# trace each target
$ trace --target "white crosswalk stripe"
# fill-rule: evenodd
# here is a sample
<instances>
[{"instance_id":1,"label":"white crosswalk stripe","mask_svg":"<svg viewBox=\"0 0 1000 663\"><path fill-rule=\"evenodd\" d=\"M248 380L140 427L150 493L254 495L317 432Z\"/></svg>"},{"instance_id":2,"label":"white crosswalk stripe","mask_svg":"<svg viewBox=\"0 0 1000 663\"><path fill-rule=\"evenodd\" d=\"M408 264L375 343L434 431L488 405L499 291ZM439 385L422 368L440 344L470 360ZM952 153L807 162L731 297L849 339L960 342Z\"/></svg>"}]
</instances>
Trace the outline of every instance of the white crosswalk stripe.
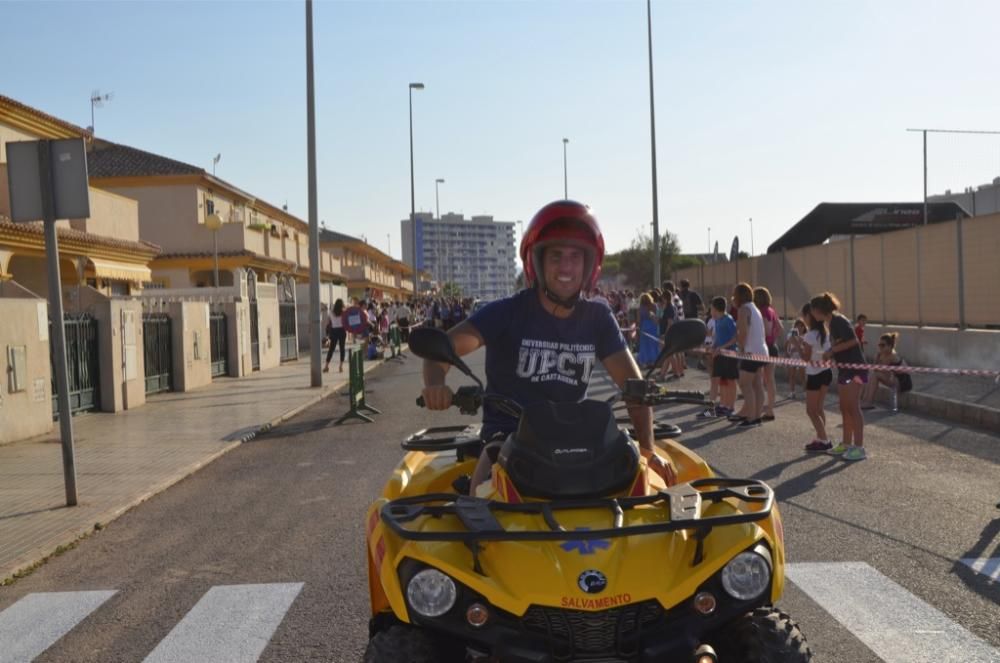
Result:
<instances>
[{"instance_id":1,"label":"white crosswalk stripe","mask_svg":"<svg viewBox=\"0 0 1000 663\"><path fill-rule=\"evenodd\" d=\"M302 582L301 583L217 586L210 589L144 661L147 663L253 663L257 660L303 586Z\"/></svg>"},{"instance_id":2,"label":"white crosswalk stripe","mask_svg":"<svg viewBox=\"0 0 1000 663\"><path fill-rule=\"evenodd\" d=\"M0 663L27 663L50 647L117 592L110 591L91 591L36 593L25 596L0 614Z\"/></svg>"},{"instance_id":3,"label":"white crosswalk stripe","mask_svg":"<svg viewBox=\"0 0 1000 663\"><path fill-rule=\"evenodd\" d=\"M886 663L1000 663L1000 652L862 561L843 563L801 563L789 565L786 569L787 577Z\"/></svg>"},{"instance_id":4,"label":"white crosswalk stripe","mask_svg":"<svg viewBox=\"0 0 1000 663\"><path fill-rule=\"evenodd\" d=\"M950 618L863 562L788 564L786 577L885 663L1000 663L1000 651L951 620ZM301 591L303 583L277 583L211 587L145 659L145 663L253 663L258 660ZM0 613L0 663L29 663L48 649L116 594L115 590L28 594ZM977 572L994 581L1000 573L1000 559L994 558L959 560Z\"/></svg>"},{"instance_id":5,"label":"white crosswalk stripe","mask_svg":"<svg viewBox=\"0 0 1000 663\"><path fill-rule=\"evenodd\" d=\"M964 565L994 581L1000 582L1000 557L992 558L964 558L960 560Z\"/></svg>"}]
</instances>

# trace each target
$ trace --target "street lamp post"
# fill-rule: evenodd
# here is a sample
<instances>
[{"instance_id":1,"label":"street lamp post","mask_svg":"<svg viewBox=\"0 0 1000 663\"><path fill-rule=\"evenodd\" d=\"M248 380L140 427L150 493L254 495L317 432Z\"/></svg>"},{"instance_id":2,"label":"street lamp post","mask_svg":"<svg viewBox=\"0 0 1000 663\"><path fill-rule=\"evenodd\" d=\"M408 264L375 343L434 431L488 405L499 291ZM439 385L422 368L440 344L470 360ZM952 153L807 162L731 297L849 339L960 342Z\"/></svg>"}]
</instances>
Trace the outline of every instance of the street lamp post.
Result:
<instances>
[{"instance_id":1,"label":"street lamp post","mask_svg":"<svg viewBox=\"0 0 1000 663\"><path fill-rule=\"evenodd\" d=\"M651 152L652 194L653 258L653 284L656 288L661 281L659 219L658 221L658 203L656 153L655 122L652 43L651 20L651 1L647 0L647 22L650 102Z\"/></svg>"},{"instance_id":2,"label":"street lamp post","mask_svg":"<svg viewBox=\"0 0 1000 663\"><path fill-rule=\"evenodd\" d=\"M567 146L569 139L564 137L562 140L563 144L564 168L564 199L568 199L568 184L567 161Z\"/></svg>"},{"instance_id":3,"label":"street lamp post","mask_svg":"<svg viewBox=\"0 0 1000 663\"><path fill-rule=\"evenodd\" d=\"M414 82L409 84L409 128L410 162L411 198L411 211L410 215L412 239L412 251L413 257L414 279L413 289L415 298L418 294L419 288L419 274L417 260L417 237L416 228L415 205L414 167L413 146L413 125L412 102L412 94L413 90L424 90L424 83Z\"/></svg>"},{"instance_id":4,"label":"street lamp post","mask_svg":"<svg viewBox=\"0 0 1000 663\"><path fill-rule=\"evenodd\" d=\"M438 178L435 181L435 188L436 210L436 217L440 220L439 192L438 185L444 183L446 179Z\"/></svg>"},{"instance_id":5,"label":"street lamp post","mask_svg":"<svg viewBox=\"0 0 1000 663\"><path fill-rule=\"evenodd\" d=\"M755 253L754 244L753 221L751 216L749 219L750 232L751 248L750 254L752 258Z\"/></svg>"}]
</instances>

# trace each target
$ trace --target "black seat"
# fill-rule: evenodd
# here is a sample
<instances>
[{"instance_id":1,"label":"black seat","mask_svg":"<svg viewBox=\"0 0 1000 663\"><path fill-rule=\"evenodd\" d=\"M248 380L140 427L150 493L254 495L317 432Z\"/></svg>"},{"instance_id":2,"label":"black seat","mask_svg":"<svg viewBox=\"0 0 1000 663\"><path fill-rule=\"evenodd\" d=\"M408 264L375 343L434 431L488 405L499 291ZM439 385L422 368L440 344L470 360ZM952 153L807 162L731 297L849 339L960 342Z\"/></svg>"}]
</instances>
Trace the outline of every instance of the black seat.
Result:
<instances>
[{"instance_id":1,"label":"black seat","mask_svg":"<svg viewBox=\"0 0 1000 663\"><path fill-rule=\"evenodd\" d=\"M587 400L577 403L559 403L543 402L526 407L520 419L519 428L502 446L498 460L523 496L549 499L609 496L626 490L634 480L639 466L639 447L617 425L610 405L604 401Z\"/></svg>"}]
</instances>

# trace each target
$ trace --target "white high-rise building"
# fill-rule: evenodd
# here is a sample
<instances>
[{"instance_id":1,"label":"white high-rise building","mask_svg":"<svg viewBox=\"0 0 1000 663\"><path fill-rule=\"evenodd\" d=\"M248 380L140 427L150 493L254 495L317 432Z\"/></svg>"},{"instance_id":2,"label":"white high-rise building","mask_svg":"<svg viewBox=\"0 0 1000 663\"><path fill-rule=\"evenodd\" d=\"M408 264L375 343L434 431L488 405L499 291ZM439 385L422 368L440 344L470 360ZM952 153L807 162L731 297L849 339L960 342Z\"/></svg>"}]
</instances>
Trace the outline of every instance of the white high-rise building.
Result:
<instances>
[{"instance_id":1,"label":"white high-rise building","mask_svg":"<svg viewBox=\"0 0 1000 663\"><path fill-rule=\"evenodd\" d=\"M448 213L437 219L430 213L415 214L416 225L417 269L428 271L440 287L451 281L460 287L464 296L491 300L514 294L516 280L516 251L514 241L514 222L494 221L493 216L473 216L467 220L462 214ZM413 235L409 219L401 221L403 261L413 266Z\"/></svg>"}]
</instances>

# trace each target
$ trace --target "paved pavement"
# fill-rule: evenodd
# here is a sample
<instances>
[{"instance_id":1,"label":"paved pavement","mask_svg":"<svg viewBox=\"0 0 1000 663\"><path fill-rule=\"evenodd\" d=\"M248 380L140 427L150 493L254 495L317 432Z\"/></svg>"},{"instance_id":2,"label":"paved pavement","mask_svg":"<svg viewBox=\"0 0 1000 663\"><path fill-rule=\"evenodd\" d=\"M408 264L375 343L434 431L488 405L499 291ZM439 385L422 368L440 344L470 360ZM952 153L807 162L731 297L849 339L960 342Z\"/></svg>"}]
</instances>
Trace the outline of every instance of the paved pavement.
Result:
<instances>
[{"instance_id":1,"label":"paved pavement","mask_svg":"<svg viewBox=\"0 0 1000 663\"><path fill-rule=\"evenodd\" d=\"M902 410L926 414L943 419L1000 434L1000 380L984 377L926 374L913 374L914 389L900 397L899 406ZM878 401L884 404L888 403L889 390L881 386ZM778 368L779 385L787 385L787 378L782 366Z\"/></svg>"},{"instance_id":2,"label":"paved pavement","mask_svg":"<svg viewBox=\"0 0 1000 663\"><path fill-rule=\"evenodd\" d=\"M371 402L384 411L373 424L331 425L346 401L338 396L313 406L128 513L72 551L0 591L0 660L75 661L328 661L356 663L367 641L368 602L363 541L365 510L400 457L399 441L415 428L471 421L457 412L431 413L412 405L419 388L419 367L413 360L381 367L370 376ZM784 401L777 407L777 421L743 432L722 421L696 420L694 406L665 407L662 414L685 430L681 440L704 457L723 475L762 478L776 489L784 521L791 582L780 604L800 622L820 663L1000 663L1000 511L996 510L1000 453L995 436L912 414L869 413L867 435L871 458L858 464L800 452L811 431L801 401ZM693 371L679 388L704 388L704 377ZM831 399L827 412L834 431L840 419ZM594 384L593 395L607 395L612 389L605 382ZM482 354L469 361L475 370L482 371ZM453 386L467 381L454 375Z\"/></svg>"},{"instance_id":3,"label":"paved pavement","mask_svg":"<svg viewBox=\"0 0 1000 663\"><path fill-rule=\"evenodd\" d=\"M243 378L223 378L195 391L151 396L145 406L117 414L93 413L74 417L77 480L79 503L75 508L66 507L58 427L49 435L0 447L0 583L64 546L110 522L125 511L176 482L275 423L328 395L345 384L347 373L327 373L323 389L311 389L308 357ZM367 371L380 362L365 362Z\"/></svg>"}]
</instances>

